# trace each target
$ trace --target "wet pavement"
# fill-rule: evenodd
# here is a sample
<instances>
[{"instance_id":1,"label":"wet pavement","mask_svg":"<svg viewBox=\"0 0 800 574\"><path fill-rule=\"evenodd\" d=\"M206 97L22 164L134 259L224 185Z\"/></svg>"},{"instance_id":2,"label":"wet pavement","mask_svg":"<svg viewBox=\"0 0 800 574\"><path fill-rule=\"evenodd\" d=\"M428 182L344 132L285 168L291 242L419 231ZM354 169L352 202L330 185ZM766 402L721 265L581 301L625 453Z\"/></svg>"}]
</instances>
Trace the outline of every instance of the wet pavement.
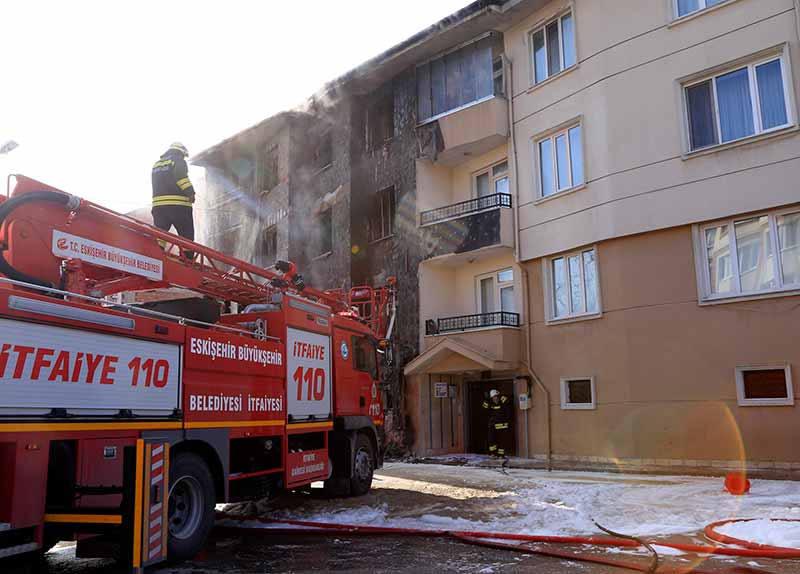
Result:
<instances>
[{"instance_id":1,"label":"wet pavement","mask_svg":"<svg viewBox=\"0 0 800 574\"><path fill-rule=\"evenodd\" d=\"M221 574L283 572L322 572L391 573L457 572L486 574L506 572L535 572L539 574L614 574L631 571L611 567L525 553L470 545L448 538L429 536L357 536L335 533L321 535L273 533L262 529L234 530L218 527L213 532L203 552L193 560L179 565L157 567L147 571L153 574ZM341 522L378 523L387 519L434 529L438 520L443 528L453 528L466 521L476 524L502 526L505 519L523 520L538 507L520 506L520 500L541 500L547 512L572 515L576 512L565 502L540 486L529 492L524 490L538 475L517 471L508 475L493 471L424 465L390 464L376 475L372 490L367 496L350 499L325 500L317 490L287 495L272 501L231 506L229 510L240 513L317 520L333 517ZM62 543L40 560L0 564L2 574L117 574L127 571L110 560L81 560L74 558L74 544ZM668 565L687 569L693 566L708 572L789 574L800 572L800 561L788 561L706 558L685 555L664 557ZM548 475L548 483L560 481L580 490L582 484L598 486L622 484L626 488L646 488L654 480L644 477L621 477L575 473ZM647 557L611 550L572 546L548 546L544 548L568 552L590 552L607 559L648 564ZM697 543L702 541L696 533L670 540ZM658 479L658 484L669 488L682 482L679 476L674 484L668 479Z\"/></svg>"}]
</instances>

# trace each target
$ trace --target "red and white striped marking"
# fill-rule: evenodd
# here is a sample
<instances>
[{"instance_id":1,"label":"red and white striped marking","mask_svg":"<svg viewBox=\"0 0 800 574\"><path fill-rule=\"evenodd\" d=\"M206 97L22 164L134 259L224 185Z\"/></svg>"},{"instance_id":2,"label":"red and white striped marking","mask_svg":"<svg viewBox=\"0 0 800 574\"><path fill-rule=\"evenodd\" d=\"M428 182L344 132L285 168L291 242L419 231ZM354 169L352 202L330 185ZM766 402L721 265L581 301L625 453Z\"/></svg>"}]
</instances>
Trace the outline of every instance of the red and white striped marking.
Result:
<instances>
[{"instance_id":1,"label":"red and white striped marking","mask_svg":"<svg viewBox=\"0 0 800 574\"><path fill-rule=\"evenodd\" d=\"M160 503L151 504L148 518L149 522L148 558L152 560L159 557L162 553L163 511L163 502L167 497L166 486L162 484L161 489L162 494ZM152 449L151 455L150 484L151 488L164 482L164 445L160 444Z\"/></svg>"}]
</instances>

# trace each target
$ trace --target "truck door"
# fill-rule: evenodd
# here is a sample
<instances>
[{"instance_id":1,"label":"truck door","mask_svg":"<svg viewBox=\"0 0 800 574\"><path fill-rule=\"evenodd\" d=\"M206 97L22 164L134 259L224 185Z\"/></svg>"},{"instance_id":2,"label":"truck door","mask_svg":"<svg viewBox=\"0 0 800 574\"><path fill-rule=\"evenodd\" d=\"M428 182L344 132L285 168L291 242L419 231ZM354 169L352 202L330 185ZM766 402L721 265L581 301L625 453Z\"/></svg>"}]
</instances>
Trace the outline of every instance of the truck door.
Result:
<instances>
[{"instance_id":1,"label":"truck door","mask_svg":"<svg viewBox=\"0 0 800 574\"><path fill-rule=\"evenodd\" d=\"M334 327L334 365L336 396L336 415L352 415L359 414L359 402L360 390L354 367L352 336L352 331L341 329Z\"/></svg>"},{"instance_id":2,"label":"truck door","mask_svg":"<svg viewBox=\"0 0 800 574\"><path fill-rule=\"evenodd\" d=\"M377 382L378 377L376 349L368 337L364 335L354 335L352 338L353 356L357 388L359 393L359 413L374 417L381 416L381 408L380 393Z\"/></svg>"},{"instance_id":3,"label":"truck door","mask_svg":"<svg viewBox=\"0 0 800 574\"><path fill-rule=\"evenodd\" d=\"M325 419L332 417L331 344L329 335L287 327L287 374L288 378L287 401L287 413L290 421Z\"/></svg>"}]
</instances>

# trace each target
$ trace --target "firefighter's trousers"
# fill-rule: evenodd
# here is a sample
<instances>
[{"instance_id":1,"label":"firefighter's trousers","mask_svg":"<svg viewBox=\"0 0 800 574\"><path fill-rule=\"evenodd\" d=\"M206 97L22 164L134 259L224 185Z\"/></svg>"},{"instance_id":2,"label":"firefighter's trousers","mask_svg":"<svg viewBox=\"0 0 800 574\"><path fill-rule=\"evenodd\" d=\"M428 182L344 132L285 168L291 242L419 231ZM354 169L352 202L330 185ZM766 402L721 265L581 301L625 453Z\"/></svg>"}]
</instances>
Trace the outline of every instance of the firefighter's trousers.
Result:
<instances>
[{"instance_id":1,"label":"firefighter's trousers","mask_svg":"<svg viewBox=\"0 0 800 574\"><path fill-rule=\"evenodd\" d=\"M169 232L173 225L179 235L194 242L194 234L193 211L192 206L176 205L168 205L166 206L154 206L151 211L153 218L155 227Z\"/></svg>"},{"instance_id":2,"label":"firefighter's trousers","mask_svg":"<svg viewBox=\"0 0 800 574\"><path fill-rule=\"evenodd\" d=\"M490 423L488 430L488 448L490 456L505 457L506 453L501 443L506 444L505 436L509 431L509 423Z\"/></svg>"}]
</instances>

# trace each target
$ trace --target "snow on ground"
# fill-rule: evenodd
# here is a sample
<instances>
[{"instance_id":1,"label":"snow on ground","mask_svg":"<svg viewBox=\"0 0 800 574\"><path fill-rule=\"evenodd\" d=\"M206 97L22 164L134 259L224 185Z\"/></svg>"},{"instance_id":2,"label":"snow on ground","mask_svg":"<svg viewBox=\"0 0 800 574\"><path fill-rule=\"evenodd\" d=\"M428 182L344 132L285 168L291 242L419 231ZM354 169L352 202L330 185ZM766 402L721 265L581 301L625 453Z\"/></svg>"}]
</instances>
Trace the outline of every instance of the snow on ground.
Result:
<instances>
[{"instance_id":1,"label":"snow on ground","mask_svg":"<svg viewBox=\"0 0 800 574\"><path fill-rule=\"evenodd\" d=\"M389 463L376 474L372 492L366 496L352 499L324 500L312 497L286 502L281 500L258 504L257 511L262 515L277 518L362 525L556 535L601 535L593 520L617 532L652 538L664 538L680 535L698 537L705 525L715 521L732 518L800 518L800 483L787 481L753 480L750 495L735 497L724 491L722 478L641 475L511 469L505 475L496 469L426 464ZM764 543L800 548L800 527L795 527ZM229 509L244 513L253 512L253 506Z\"/></svg>"},{"instance_id":2,"label":"snow on ground","mask_svg":"<svg viewBox=\"0 0 800 574\"><path fill-rule=\"evenodd\" d=\"M773 521L768 519L758 519L750 521L725 524L714 529L719 533L739 539L760 544L788 548L800 548L800 522Z\"/></svg>"}]
</instances>

